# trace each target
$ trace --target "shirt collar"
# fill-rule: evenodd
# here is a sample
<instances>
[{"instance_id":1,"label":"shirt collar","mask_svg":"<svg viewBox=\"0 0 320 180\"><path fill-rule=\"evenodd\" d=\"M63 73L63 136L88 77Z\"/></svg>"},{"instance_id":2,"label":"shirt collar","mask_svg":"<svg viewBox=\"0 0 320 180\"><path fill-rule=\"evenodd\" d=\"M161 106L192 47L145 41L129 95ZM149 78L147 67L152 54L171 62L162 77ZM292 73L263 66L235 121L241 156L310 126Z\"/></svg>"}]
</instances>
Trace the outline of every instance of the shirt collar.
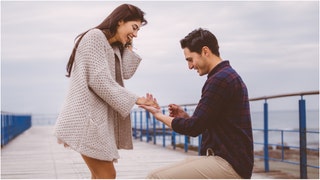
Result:
<instances>
[{"instance_id":1,"label":"shirt collar","mask_svg":"<svg viewBox=\"0 0 320 180\"><path fill-rule=\"evenodd\" d=\"M209 77L213 75L217 72L224 68L225 67L230 65L229 61L227 60L225 60L221 62L217 65L209 72L207 77L209 78Z\"/></svg>"}]
</instances>

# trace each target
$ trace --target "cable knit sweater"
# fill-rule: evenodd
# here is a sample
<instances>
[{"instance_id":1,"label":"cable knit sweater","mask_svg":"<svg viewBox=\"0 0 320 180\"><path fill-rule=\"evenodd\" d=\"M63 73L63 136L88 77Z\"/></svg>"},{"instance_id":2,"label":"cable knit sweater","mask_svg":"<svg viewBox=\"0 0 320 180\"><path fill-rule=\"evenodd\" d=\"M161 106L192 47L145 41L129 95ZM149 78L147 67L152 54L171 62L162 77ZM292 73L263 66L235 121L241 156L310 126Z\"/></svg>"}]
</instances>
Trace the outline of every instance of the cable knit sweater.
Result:
<instances>
[{"instance_id":1,"label":"cable knit sweater","mask_svg":"<svg viewBox=\"0 0 320 180\"><path fill-rule=\"evenodd\" d=\"M82 154L97 159L109 161L115 161L119 158L118 149L132 149L132 134L130 116L130 112L136 101L138 96L130 92L126 89L118 84L115 79L115 53L118 57L121 65L121 75L122 79L128 79L133 76L141 60L139 56L126 48L121 56L118 48L112 48L108 42L104 34L98 29L92 29L81 40L77 49L70 79L70 85L68 93L54 129L54 135L73 149Z\"/></svg>"}]
</instances>

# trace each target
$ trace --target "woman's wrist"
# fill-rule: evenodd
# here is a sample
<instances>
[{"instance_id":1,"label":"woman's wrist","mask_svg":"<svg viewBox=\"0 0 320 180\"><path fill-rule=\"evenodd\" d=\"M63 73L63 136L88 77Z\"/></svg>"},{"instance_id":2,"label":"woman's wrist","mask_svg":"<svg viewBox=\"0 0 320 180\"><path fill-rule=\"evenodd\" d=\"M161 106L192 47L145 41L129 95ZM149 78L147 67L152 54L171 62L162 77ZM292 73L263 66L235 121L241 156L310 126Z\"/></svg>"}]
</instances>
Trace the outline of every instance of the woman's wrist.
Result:
<instances>
[{"instance_id":1,"label":"woman's wrist","mask_svg":"<svg viewBox=\"0 0 320 180\"><path fill-rule=\"evenodd\" d=\"M171 124L174 118L163 114L161 112L157 112L153 114L155 118L167 125L167 126L171 128Z\"/></svg>"}]
</instances>

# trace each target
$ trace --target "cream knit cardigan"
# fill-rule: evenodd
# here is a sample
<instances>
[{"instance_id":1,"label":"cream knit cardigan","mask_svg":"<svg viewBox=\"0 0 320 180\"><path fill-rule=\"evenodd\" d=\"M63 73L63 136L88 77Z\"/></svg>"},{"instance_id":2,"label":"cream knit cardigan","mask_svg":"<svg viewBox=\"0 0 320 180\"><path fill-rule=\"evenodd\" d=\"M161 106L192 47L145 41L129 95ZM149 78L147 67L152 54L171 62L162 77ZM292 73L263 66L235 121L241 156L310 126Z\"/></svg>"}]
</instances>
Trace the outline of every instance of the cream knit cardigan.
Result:
<instances>
[{"instance_id":1,"label":"cream knit cardigan","mask_svg":"<svg viewBox=\"0 0 320 180\"><path fill-rule=\"evenodd\" d=\"M121 65L121 75L122 79L128 79L132 77L136 70L141 60L139 56L133 52L126 49L121 57L119 49L111 47L102 31L94 29L88 32L81 40L77 49L70 79L70 84L68 93L54 129L54 135L73 149L78 152L89 157L109 161L115 161L119 158L118 149L132 149L132 128L131 130L130 112L136 101L138 96L130 92L126 89L118 84L115 79L115 53L118 57Z\"/></svg>"}]
</instances>

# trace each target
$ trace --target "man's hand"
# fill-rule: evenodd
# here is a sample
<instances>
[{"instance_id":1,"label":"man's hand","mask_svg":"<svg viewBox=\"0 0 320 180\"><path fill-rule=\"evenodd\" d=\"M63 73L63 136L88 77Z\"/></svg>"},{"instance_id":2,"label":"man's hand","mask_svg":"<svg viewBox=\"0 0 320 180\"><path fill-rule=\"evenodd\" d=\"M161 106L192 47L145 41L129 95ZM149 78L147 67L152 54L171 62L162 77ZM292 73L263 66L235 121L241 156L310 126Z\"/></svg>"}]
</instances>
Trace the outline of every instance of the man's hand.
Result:
<instances>
[{"instance_id":1,"label":"man's hand","mask_svg":"<svg viewBox=\"0 0 320 180\"><path fill-rule=\"evenodd\" d=\"M189 118L190 116L182 109L183 108L175 104L169 104L169 116L174 117Z\"/></svg>"}]
</instances>

